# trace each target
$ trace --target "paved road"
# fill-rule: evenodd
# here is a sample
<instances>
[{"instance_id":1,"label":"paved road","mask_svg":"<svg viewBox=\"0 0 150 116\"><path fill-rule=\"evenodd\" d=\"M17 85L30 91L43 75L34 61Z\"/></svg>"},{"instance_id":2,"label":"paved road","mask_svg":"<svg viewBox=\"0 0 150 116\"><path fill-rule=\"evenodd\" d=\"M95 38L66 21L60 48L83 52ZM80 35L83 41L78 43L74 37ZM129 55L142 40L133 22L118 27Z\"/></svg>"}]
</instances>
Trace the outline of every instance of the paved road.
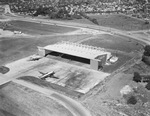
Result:
<instances>
[{"instance_id":1,"label":"paved road","mask_svg":"<svg viewBox=\"0 0 150 116\"><path fill-rule=\"evenodd\" d=\"M42 64L50 59L46 58L43 58L43 59L36 62L27 62L28 58L23 58L25 59L21 59L15 62L10 63L5 66L9 67L11 70L9 72L3 75L4 74L0 74L0 85L4 84L10 81L12 81L19 84L27 87L44 94L46 96L51 98L55 100L61 104L65 107L75 116L91 116L90 112L79 103L76 101L66 96L60 94L52 90L44 88L43 87L20 80L16 80L16 78L21 77L22 73L26 72L27 71L31 70L35 67L36 67L41 64Z\"/></svg>"},{"instance_id":2,"label":"paved road","mask_svg":"<svg viewBox=\"0 0 150 116\"><path fill-rule=\"evenodd\" d=\"M72 99L57 93L53 91L49 90L46 89L29 83L25 82L21 81L23 82L16 80L13 81L19 84L23 84L22 85L30 88L40 92L47 96L48 97L50 97L58 101L62 104L68 109L76 116L91 116L90 112L84 108L81 104L76 101ZM52 24L50 25L55 24L65 26L69 26L78 28L82 27L83 28L88 28L98 30L114 33L114 34L118 34L130 37L137 40L144 42L148 44L150 44L150 38L148 38L142 39L137 37L132 34L131 34L128 32L115 29L111 28L105 27L94 25L85 24L71 23L66 23L59 21L48 20L40 19L36 19L32 20L32 18L26 18L13 16L15 17L5 16L11 19L13 19L27 21L39 23L41 22L47 24ZM12 79L7 80L9 81Z\"/></svg>"},{"instance_id":3,"label":"paved road","mask_svg":"<svg viewBox=\"0 0 150 116\"><path fill-rule=\"evenodd\" d=\"M68 97L58 93L52 90L44 88L28 82L22 81L24 80L13 80L15 81L12 81L16 83L32 89L41 93L42 93L47 97L51 98L55 100L59 103L63 105L65 107L75 116L91 116L90 112L81 105L81 104L74 100Z\"/></svg>"},{"instance_id":4,"label":"paved road","mask_svg":"<svg viewBox=\"0 0 150 116\"><path fill-rule=\"evenodd\" d=\"M147 44L150 44L150 38L145 38L143 39L142 37L142 39L127 31L124 31L108 27L101 26L97 25L85 24L70 22L64 23L66 22L61 21L57 21L53 20L45 19L34 18L34 19L30 17L27 17L25 18L21 16L15 16L9 15L5 15L6 18L14 19L15 20L19 20L31 22L40 23L42 22L43 24L56 25L65 26L77 28L85 28L97 30L108 32L115 34L117 34L129 37L135 39L139 41L141 41ZM140 30L143 31L145 30Z\"/></svg>"}]
</instances>

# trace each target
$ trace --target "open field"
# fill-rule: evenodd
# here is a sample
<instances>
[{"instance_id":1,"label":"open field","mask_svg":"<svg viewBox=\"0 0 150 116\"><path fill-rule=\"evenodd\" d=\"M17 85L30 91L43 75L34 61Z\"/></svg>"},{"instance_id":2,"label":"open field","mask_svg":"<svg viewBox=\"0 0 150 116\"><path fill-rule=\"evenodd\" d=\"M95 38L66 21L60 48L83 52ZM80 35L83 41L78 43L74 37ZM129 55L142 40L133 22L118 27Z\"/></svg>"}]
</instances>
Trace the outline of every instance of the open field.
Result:
<instances>
[{"instance_id":1,"label":"open field","mask_svg":"<svg viewBox=\"0 0 150 116\"><path fill-rule=\"evenodd\" d=\"M122 51L130 53L128 52L136 51L137 49L137 51L143 48L141 44L134 40L130 38L118 35L102 34L100 35L99 35L93 39L90 39L86 41L84 41L81 43L93 46L102 47L100 48L110 49Z\"/></svg>"},{"instance_id":2,"label":"open field","mask_svg":"<svg viewBox=\"0 0 150 116\"><path fill-rule=\"evenodd\" d=\"M122 30L129 31L143 30L150 29L150 24L145 24L144 21L141 21L137 19L133 18L120 14L112 14L108 15L88 15L89 17L97 19L98 22L100 26L109 27ZM71 22L74 22L86 24L90 24L95 25L95 24L88 20L83 18L83 19L68 20Z\"/></svg>"},{"instance_id":3,"label":"open field","mask_svg":"<svg viewBox=\"0 0 150 116\"><path fill-rule=\"evenodd\" d=\"M30 89L20 85L16 84L12 82L7 84L0 86L0 114L3 114L0 116L61 116L72 116L71 112L67 110L64 106L61 105L57 102L50 98L46 97L43 95Z\"/></svg>"},{"instance_id":4,"label":"open field","mask_svg":"<svg viewBox=\"0 0 150 116\"><path fill-rule=\"evenodd\" d=\"M150 34L150 31L146 32L149 34Z\"/></svg>"},{"instance_id":5,"label":"open field","mask_svg":"<svg viewBox=\"0 0 150 116\"><path fill-rule=\"evenodd\" d=\"M5 19L3 15L0 15L0 19Z\"/></svg>"},{"instance_id":6,"label":"open field","mask_svg":"<svg viewBox=\"0 0 150 116\"><path fill-rule=\"evenodd\" d=\"M37 53L37 46L45 46L51 44L53 44L60 41L73 41L75 42L86 38L90 36L91 35L74 35L68 36L70 35L64 36L66 35L62 36L64 35L60 36L56 36L46 37L39 37L27 38L23 38L19 37L21 38L6 37L0 38L0 63L1 65L6 63L12 61L25 57L26 57L33 54Z\"/></svg>"},{"instance_id":7,"label":"open field","mask_svg":"<svg viewBox=\"0 0 150 116\"><path fill-rule=\"evenodd\" d=\"M75 28L67 27L60 26L54 25L48 25L40 23L27 22L25 21L14 20L12 21L7 22L7 26L8 25L5 29L5 30L16 31L21 31L22 33L36 35L49 35L57 33L64 33L73 31L77 30Z\"/></svg>"},{"instance_id":8,"label":"open field","mask_svg":"<svg viewBox=\"0 0 150 116\"><path fill-rule=\"evenodd\" d=\"M133 18L123 15L119 14L119 15L117 14L115 15L90 15L90 17L97 19L97 20L99 23L99 25L109 27L118 29L123 30L129 31L136 30L143 30L150 29L150 24L145 24L144 21L140 21L140 20Z\"/></svg>"},{"instance_id":9,"label":"open field","mask_svg":"<svg viewBox=\"0 0 150 116\"><path fill-rule=\"evenodd\" d=\"M68 22L72 22L77 23L81 24L79 23L84 24L86 24L97 25L95 24L89 20L85 18L81 18L83 19L79 19L67 20L60 20L62 21L67 23ZM58 21L59 21L59 20L58 19Z\"/></svg>"},{"instance_id":10,"label":"open field","mask_svg":"<svg viewBox=\"0 0 150 116\"><path fill-rule=\"evenodd\" d=\"M148 32L136 32L131 34L133 34L133 35L138 37L142 39L149 39L150 37L150 33Z\"/></svg>"}]
</instances>

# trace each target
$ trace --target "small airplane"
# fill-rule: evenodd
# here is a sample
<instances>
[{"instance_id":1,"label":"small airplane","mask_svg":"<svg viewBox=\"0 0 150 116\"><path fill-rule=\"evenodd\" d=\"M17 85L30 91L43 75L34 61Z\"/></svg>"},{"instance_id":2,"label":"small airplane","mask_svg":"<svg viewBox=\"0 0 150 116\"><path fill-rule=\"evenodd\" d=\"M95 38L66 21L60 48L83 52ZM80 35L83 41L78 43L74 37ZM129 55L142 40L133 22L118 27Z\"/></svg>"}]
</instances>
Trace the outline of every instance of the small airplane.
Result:
<instances>
[{"instance_id":1,"label":"small airplane","mask_svg":"<svg viewBox=\"0 0 150 116\"><path fill-rule=\"evenodd\" d=\"M45 79L49 77L52 78L59 79L59 78L54 76L55 72L53 71L45 73L44 73L40 71L38 72L43 75L39 76L40 79L45 80L47 80Z\"/></svg>"},{"instance_id":2,"label":"small airplane","mask_svg":"<svg viewBox=\"0 0 150 116\"><path fill-rule=\"evenodd\" d=\"M28 60L29 61L36 61L42 58L41 56L30 56Z\"/></svg>"}]
</instances>

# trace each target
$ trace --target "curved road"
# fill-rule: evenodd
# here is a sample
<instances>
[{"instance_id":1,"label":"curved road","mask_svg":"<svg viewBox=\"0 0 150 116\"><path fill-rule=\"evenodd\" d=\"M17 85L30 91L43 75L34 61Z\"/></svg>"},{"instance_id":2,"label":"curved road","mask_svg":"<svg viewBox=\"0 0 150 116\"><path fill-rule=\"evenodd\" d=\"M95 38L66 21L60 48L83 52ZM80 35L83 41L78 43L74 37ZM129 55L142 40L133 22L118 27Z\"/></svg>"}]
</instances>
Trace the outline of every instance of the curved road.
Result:
<instances>
[{"instance_id":1,"label":"curved road","mask_svg":"<svg viewBox=\"0 0 150 116\"><path fill-rule=\"evenodd\" d=\"M53 99L60 103L64 106L75 116L91 116L90 112L86 109L81 104L74 100L66 96L60 94L52 90L47 89L24 81L18 80L14 80L14 82L22 85L32 89L34 90L42 93L48 97L49 97ZM67 26L78 28L88 28L98 30L104 31L116 34L118 34L129 37L135 39L139 41L141 41L147 44L150 44L150 38L145 38L143 39L139 38L133 34L130 33L126 31L123 31L107 27L102 27L102 26L86 24L72 23L66 23L59 21L50 20L40 19L33 19L28 17L26 18L19 16L5 16L5 17L16 20L20 20L32 22L39 23L41 22L45 24L54 25Z\"/></svg>"},{"instance_id":2,"label":"curved road","mask_svg":"<svg viewBox=\"0 0 150 116\"><path fill-rule=\"evenodd\" d=\"M25 86L41 93L42 93L47 97L51 98L55 100L59 103L63 105L65 107L75 116L92 116L88 110L79 103L76 101L64 95L58 93L52 90L38 86L34 84L21 80L13 80L13 82L14 82L21 85Z\"/></svg>"},{"instance_id":3,"label":"curved road","mask_svg":"<svg viewBox=\"0 0 150 116\"><path fill-rule=\"evenodd\" d=\"M61 21L57 21L53 20L45 19L34 18L34 19L30 17L26 17L14 15L4 15L4 17L9 18L13 20L19 20L31 22L37 23L41 23L42 22L43 24L54 25L64 26L68 27L81 28L86 28L90 29L99 30L112 33L121 35L129 37L134 39L145 43L150 45L150 38L139 38L139 37L134 35L131 30L130 32L128 31L124 31L108 27L100 26L98 25L84 24L72 22L66 22L68 23ZM143 31L145 30L140 30Z\"/></svg>"}]
</instances>

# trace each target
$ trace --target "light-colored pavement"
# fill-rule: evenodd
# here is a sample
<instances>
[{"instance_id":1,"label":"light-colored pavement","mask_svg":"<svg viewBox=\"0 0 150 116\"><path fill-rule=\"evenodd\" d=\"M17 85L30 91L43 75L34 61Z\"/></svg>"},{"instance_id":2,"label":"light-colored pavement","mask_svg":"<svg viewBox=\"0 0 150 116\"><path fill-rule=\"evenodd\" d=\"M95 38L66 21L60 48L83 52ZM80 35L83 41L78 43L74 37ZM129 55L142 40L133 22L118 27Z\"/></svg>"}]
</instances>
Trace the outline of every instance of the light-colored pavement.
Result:
<instances>
[{"instance_id":1,"label":"light-colored pavement","mask_svg":"<svg viewBox=\"0 0 150 116\"><path fill-rule=\"evenodd\" d=\"M5 74L0 74L0 85L1 85L13 80L14 79L18 78L20 75L26 71L32 70L32 68L40 64L40 63L44 63L46 59L44 60L39 60L37 64L37 62L27 62L28 58L23 58L25 59L21 59L17 61L7 64L6 67L7 67L11 70L7 73Z\"/></svg>"}]
</instances>

